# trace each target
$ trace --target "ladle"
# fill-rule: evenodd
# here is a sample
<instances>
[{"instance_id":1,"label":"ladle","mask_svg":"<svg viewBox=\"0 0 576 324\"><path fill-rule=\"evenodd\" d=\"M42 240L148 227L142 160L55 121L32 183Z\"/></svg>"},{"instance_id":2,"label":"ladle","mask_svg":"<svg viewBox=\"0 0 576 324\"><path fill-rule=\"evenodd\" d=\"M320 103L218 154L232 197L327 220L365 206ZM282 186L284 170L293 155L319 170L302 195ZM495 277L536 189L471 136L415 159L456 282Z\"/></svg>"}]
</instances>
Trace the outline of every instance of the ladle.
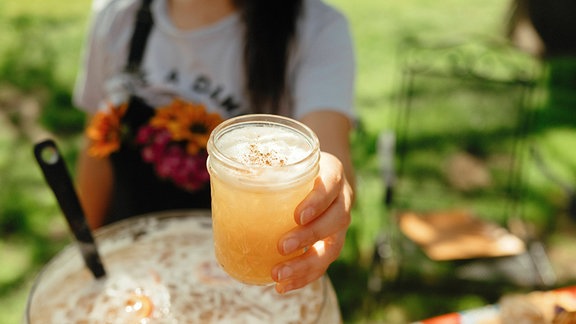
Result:
<instances>
[{"instance_id":1,"label":"ladle","mask_svg":"<svg viewBox=\"0 0 576 324\"><path fill-rule=\"evenodd\" d=\"M61 155L56 144L53 140L49 139L38 143L34 147L34 154L37 161L49 186L52 190L67 221L69 226L77 241L80 251L85 263L96 279L101 278L105 276L105 270L100 257L97 246L87 222L82 208L64 160Z\"/></svg>"}]
</instances>

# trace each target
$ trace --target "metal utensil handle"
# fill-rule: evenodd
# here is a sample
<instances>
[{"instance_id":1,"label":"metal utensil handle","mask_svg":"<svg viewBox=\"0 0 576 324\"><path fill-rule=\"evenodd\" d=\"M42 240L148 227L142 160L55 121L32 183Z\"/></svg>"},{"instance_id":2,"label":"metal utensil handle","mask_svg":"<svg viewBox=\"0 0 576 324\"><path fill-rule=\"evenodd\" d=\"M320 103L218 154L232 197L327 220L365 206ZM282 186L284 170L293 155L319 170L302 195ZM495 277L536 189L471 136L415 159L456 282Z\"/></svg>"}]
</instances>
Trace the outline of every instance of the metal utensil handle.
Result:
<instances>
[{"instance_id":1,"label":"metal utensil handle","mask_svg":"<svg viewBox=\"0 0 576 324\"><path fill-rule=\"evenodd\" d=\"M96 244L86 220L84 213L74 187L64 160L61 155L54 141L49 139L36 144L34 148L34 154L37 161L49 186L52 190L66 219L71 230L76 238L81 253L87 266L91 271L96 279L105 276L105 271L99 255Z\"/></svg>"}]
</instances>

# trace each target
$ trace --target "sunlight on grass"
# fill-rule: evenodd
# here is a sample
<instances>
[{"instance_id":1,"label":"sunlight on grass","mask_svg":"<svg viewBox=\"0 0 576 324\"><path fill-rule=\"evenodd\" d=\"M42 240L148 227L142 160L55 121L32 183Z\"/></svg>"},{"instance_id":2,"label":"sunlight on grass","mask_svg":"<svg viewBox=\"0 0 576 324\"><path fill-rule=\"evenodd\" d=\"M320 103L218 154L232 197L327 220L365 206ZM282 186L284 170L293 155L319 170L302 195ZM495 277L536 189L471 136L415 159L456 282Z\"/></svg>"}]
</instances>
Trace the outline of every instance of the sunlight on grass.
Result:
<instances>
[{"instance_id":1,"label":"sunlight on grass","mask_svg":"<svg viewBox=\"0 0 576 324\"><path fill-rule=\"evenodd\" d=\"M3 263L3 267L0 267L0 285L9 283L18 279L18 276L26 271L27 268L31 266L33 262L32 253L32 246L28 243L20 241L13 242L0 242L0 259Z\"/></svg>"},{"instance_id":2,"label":"sunlight on grass","mask_svg":"<svg viewBox=\"0 0 576 324\"><path fill-rule=\"evenodd\" d=\"M7 324L13 324L22 323L24 317L26 305L26 300L31 284L25 284L17 289L10 292L9 294L0 296L0 305L2 305L2 316L0 316L0 323Z\"/></svg>"},{"instance_id":3,"label":"sunlight on grass","mask_svg":"<svg viewBox=\"0 0 576 324\"><path fill-rule=\"evenodd\" d=\"M422 0L406 2L396 1L368 0L349 1L345 0L329 0L328 2L341 9L348 17L357 48L358 75L357 80L357 107L361 114L369 117L363 119L368 131L374 133L391 125L391 111L397 104L395 94L399 87L399 70L397 53L399 44L403 39L412 37L442 39L464 40L474 35L487 35L493 37L502 37L507 9L507 2L492 0L481 2L463 2L456 0L449 0L431 2Z\"/></svg>"},{"instance_id":4,"label":"sunlight on grass","mask_svg":"<svg viewBox=\"0 0 576 324\"><path fill-rule=\"evenodd\" d=\"M46 0L20 1L16 0L6 0L0 7L0 18L2 18L3 32L0 38L4 46L0 50L6 61L7 55L15 55L13 64L17 64L18 60L22 60L21 56L28 57L27 64L36 64L40 66L46 61L48 65L44 68L58 80L70 85L75 78L80 59L80 50L87 27L87 23L90 10L91 0L83 0L68 2L64 1Z\"/></svg>"},{"instance_id":5,"label":"sunlight on grass","mask_svg":"<svg viewBox=\"0 0 576 324\"><path fill-rule=\"evenodd\" d=\"M576 166L576 162L571 162L576 160L576 129L572 128L565 127L552 130L549 131L538 140L539 145L538 147L544 156L552 157L545 162L548 163L552 173L559 179L564 179L563 181L574 183L576 182L575 174ZM575 149L565 149L569 147L574 147Z\"/></svg>"},{"instance_id":6,"label":"sunlight on grass","mask_svg":"<svg viewBox=\"0 0 576 324\"><path fill-rule=\"evenodd\" d=\"M26 14L37 16L48 16L60 19L68 17L80 17L85 16L89 9L93 0L76 0L72 1L50 0L28 0L24 1L18 0L4 0L2 5L0 6L8 17Z\"/></svg>"}]
</instances>

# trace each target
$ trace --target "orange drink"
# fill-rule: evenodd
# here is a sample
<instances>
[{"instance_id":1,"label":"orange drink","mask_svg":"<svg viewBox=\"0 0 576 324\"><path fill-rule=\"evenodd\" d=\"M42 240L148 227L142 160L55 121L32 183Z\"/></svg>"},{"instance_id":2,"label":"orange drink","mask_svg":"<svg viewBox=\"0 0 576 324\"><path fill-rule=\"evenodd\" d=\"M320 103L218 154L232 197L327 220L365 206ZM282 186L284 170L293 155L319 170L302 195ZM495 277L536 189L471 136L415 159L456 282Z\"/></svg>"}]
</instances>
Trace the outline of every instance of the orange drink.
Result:
<instances>
[{"instance_id":1,"label":"orange drink","mask_svg":"<svg viewBox=\"0 0 576 324\"><path fill-rule=\"evenodd\" d=\"M232 277L247 284L264 285L272 283L271 272L274 265L304 252L298 251L288 256L281 255L278 250L278 243L281 236L297 226L294 217L295 208L313 188L314 180L318 173L319 146L317 137L308 127L292 119L277 116L257 114L237 117L224 122L212 132L208 145L209 158L207 163L211 179L212 201L212 215L216 258L223 269Z\"/></svg>"}]
</instances>

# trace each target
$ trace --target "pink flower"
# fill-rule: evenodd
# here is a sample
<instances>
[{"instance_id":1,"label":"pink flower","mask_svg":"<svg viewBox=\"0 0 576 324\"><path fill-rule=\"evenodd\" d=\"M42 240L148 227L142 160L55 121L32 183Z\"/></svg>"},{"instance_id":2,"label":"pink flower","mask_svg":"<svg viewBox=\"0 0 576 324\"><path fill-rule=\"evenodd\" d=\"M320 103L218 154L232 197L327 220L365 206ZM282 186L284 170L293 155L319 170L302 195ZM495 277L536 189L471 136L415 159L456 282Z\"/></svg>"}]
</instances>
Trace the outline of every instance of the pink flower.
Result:
<instances>
[{"instance_id":1,"label":"pink flower","mask_svg":"<svg viewBox=\"0 0 576 324\"><path fill-rule=\"evenodd\" d=\"M176 146L169 146L164 152L163 156L160 157L156 162L156 170L158 174L161 178L172 178L177 171L179 167L184 154L183 149Z\"/></svg>"},{"instance_id":2,"label":"pink flower","mask_svg":"<svg viewBox=\"0 0 576 324\"><path fill-rule=\"evenodd\" d=\"M150 163L155 162L157 158L157 154L155 154L155 152L152 147L148 146L142 147L141 154L144 161Z\"/></svg>"},{"instance_id":3,"label":"pink flower","mask_svg":"<svg viewBox=\"0 0 576 324\"><path fill-rule=\"evenodd\" d=\"M209 180L209 175L206 169L206 162L207 154L203 153L196 156L189 156L184 159L180 170L178 179L178 183L190 190L198 189L200 187Z\"/></svg>"},{"instance_id":4,"label":"pink flower","mask_svg":"<svg viewBox=\"0 0 576 324\"><path fill-rule=\"evenodd\" d=\"M143 161L152 164L159 178L170 180L177 186L190 191L197 190L209 182L209 176L206 166L207 155L205 142L211 129L217 125L221 119L211 115L204 116L202 106L195 107L192 112L186 110L186 115L178 115L180 118L173 118L171 114L157 120L152 118L150 123L141 127L136 134L135 143L141 147L141 154ZM194 136L181 136L176 139L174 133L171 129L181 124L186 125L196 125L199 123L208 125L205 132L199 133L194 133ZM162 114L172 109L181 108L182 102L176 100L172 105L160 109L156 112ZM190 151L190 144L194 149ZM199 138L204 140L198 142Z\"/></svg>"},{"instance_id":5,"label":"pink flower","mask_svg":"<svg viewBox=\"0 0 576 324\"><path fill-rule=\"evenodd\" d=\"M149 143L154 135L156 131L156 129L148 125L144 125L146 126L141 127L138 132L135 140L137 144L139 144L143 145Z\"/></svg>"},{"instance_id":6,"label":"pink flower","mask_svg":"<svg viewBox=\"0 0 576 324\"><path fill-rule=\"evenodd\" d=\"M155 132L153 140L153 144L156 145L164 146L170 143L171 139L172 141L171 135L169 131L165 129L160 129Z\"/></svg>"}]
</instances>

